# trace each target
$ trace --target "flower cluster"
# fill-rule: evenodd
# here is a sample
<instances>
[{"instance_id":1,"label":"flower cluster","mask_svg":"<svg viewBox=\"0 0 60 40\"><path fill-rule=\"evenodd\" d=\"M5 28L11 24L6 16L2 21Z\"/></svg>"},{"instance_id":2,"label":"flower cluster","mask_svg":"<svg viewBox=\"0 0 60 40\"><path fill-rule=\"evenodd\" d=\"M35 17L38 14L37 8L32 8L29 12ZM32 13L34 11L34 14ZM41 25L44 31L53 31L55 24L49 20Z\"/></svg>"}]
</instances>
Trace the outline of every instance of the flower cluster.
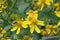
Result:
<instances>
[{"instance_id":1,"label":"flower cluster","mask_svg":"<svg viewBox=\"0 0 60 40\"><path fill-rule=\"evenodd\" d=\"M4 1L2 0L0 0L0 13L4 11L5 12L7 11L5 11L7 7Z\"/></svg>"},{"instance_id":2,"label":"flower cluster","mask_svg":"<svg viewBox=\"0 0 60 40\"><path fill-rule=\"evenodd\" d=\"M60 1L58 0L13 0L15 1L11 0L0 0L0 14L1 12L0 17L0 40L35 40L34 37L35 37L35 35L37 40L41 38L39 37L52 36L60 35ZM40 38L37 38L38 37Z\"/></svg>"}]
</instances>

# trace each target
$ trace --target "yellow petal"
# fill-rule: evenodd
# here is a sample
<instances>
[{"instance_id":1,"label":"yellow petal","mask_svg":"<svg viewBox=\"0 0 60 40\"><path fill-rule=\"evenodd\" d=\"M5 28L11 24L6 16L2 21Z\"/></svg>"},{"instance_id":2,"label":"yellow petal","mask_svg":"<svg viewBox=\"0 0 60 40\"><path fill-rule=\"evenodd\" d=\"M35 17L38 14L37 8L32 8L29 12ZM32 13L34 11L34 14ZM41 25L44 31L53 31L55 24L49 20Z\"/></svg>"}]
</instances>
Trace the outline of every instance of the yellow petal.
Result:
<instances>
[{"instance_id":1,"label":"yellow petal","mask_svg":"<svg viewBox=\"0 0 60 40\"><path fill-rule=\"evenodd\" d=\"M49 6L52 1L53 3L53 0L46 0L45 3Z\"/></svg>"},{"instance_id":2,"label":"yellow petal","mask_svg":"<svg viewBox=\"0 0 60 40\"><path fill-rule=\"evenodd\" d=\"M46 29L46 31L49 35L51 33L51 29Z\"/></svg>"},{"instance_id":3,"label":"yellow petal","mask_svg":"<svg viewBox=\"0 0 60 40\"><path fill-rule=\"evenodd\" d=\"M44 21L42 21L38 20L37 23L38 21L38 25L44 26Z\"/></svg>"},{"instance_id":4,"label":"yellow petal","mask_svg":"<svg viewBox=\"0 0 60 40\"><path fill-rule=\"evenodd\" d=\"M35 25L34 27L34 25L30 25L30 32L33 33Z\"/></svg>"},{"instance_id":5,"label":"yellow petal","mask_svg":"<svg viewBox=\"0 0 60 40\"><path fill-rule=\"evenodd\" d=\"M60 26L60 20L57 25Z\"/></svg>"},{"instance_id":6,"label":"yellow petal","mask_svg":"<svg viewBox=\"0 0 60 40\"><path fill-rule=\"evenodd\" d=\"M37 33L40 33L40 29L36 26L35 25L35 29Z\"/></svg>"},{"instance_id":7,"label":"yellow petal","mask_svg":"<svg viewBox=\"0 0 60 40\"><path fill-rule=\"evenodd\" d=\"M57 12L60 8L60 7L57 7L56 10Z\"/></svg>"},{"instance_id":8,"label":"yellow petal","mask_svg":"<svg viewBox=\"0 0 60 40\"><path fill-rule=\"evenodd\" d=\"M29 23L30 22L24 21L22 24L22 25L23 28L27 28Z\"/></svg>"},{"instance_id":9,"label":"yellow petal","mask_svg":"<svg viewBox=\"0 0 60 40\"><path fill-rule=\"evenodd\" d=\"M58 17L60 17L60 11L55 11L55 15Z\"/></svg>"},{"instance_id":10,"label":"yellow petal","mask_svg":"<svg viewBox=\"0 0 60 40\"><path fill-rule=\"evenodd\" d=\"M16 27L12 28L11 31L15 31L17 29L17 25Z\"/></svg>"},{"instance_id":11,"label":"yellow petal","mask_svg":"<svg viewBox=\"0 0 60 40\"><path fill-rule=\"evenodd\" d=\"M44 7L44 3L43 5L42 3L40 11L41 9L42 11Z\"/></svg>"},{"instance_id":12,"label":"yellow petal","mask_svg":"<svg viewBox=\"0 0 60 40\"><path fill-rule=\"evenodd\" d=\"M17 30L16 34L19 34L20 32L20 26Z\"/></svg>"},{"instance_id":13,"label":"yellow petal","mask_svg":"<svg viewBox=\"0 0 60 40\"><path fill-rule=\"evenodd\" d=\"M57 31L53 30L53 33L55 34L59 33Z\"/></svg>"}]
</instances>

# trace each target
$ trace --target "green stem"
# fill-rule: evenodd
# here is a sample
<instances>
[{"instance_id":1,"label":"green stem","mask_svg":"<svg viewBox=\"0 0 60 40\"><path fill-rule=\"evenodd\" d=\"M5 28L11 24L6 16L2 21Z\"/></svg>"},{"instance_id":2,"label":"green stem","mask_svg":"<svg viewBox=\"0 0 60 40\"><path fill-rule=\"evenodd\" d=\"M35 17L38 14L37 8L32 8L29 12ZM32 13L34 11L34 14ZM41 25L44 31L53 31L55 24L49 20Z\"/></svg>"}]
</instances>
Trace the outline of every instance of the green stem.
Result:
<instances>
[{"instance_id":1,"label":"green stem","mask_svg":"<svg viewBox=\"0 0 60 40\"><path fill-rule=\"evenodd\" d=\"M12 9L15 7L17 0L14 1L16 2L14 2L10 11L8 15L8 18L6 19L10 19L9 18L12 13Z\"/></svg>"}]
</instances>

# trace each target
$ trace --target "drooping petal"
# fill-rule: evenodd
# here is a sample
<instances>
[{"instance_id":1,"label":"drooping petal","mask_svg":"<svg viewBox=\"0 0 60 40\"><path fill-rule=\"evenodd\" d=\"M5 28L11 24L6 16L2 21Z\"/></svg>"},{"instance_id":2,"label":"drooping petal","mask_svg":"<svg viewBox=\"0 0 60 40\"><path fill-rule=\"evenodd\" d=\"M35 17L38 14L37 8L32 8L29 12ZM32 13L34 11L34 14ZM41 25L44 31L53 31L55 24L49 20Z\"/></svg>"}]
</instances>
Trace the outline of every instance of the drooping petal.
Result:
<instances>
[{"instance_id":1,"label":"drooping petal","mask_svg":"<svg viewBox=\"0 0 60 40\"><path fill-rule=\"evenodd\" d=\"M17 25L15 28L14 26L11 30L11 31L15 31L17 29Z\"/></svg>"},{"instance_id":2,"label":"drooping petal","mask_svg":"<svg viewBox=\"0 0 60 40\"><path fill-rule=\"evenodd\" d=\"M38 23L36 24L43 26L44 26L44 21L37 20Z\"/></svg>"},{"instance_id":3,"label":"drooping petal","mask_svg":"<svg viewBox=\"0 0 60 40\"><path fill-rule=\"evenodd\" d=\"M35 25L34 27L34 25L30 25L30 32L33 33Z\"/></svg>"},{"instance_id":4,"label":"drooping petal","mask_svg":"<svg viewBox=\"0 0 60 40\"><path fill-rule=\"evenodd\" d=\"M57 25L60 26L60 20Z\"/></svg>"},{"instance_id":5,"label":"drooping petal","mask_svg":"<svg viewBox=\"0 0 60 40\"><path fill-rule=\"evenodd\" d=\"M43 10L44 6L44 4L42 4L40 10Z\"/></svg>"},{"instance_id":6,"label":"drooping petal","mask_svg":"<svg viewBox=\"0 0 60 40\"><path fill-rule=\"evenodd\" d=\"M35 27L35 31L38 33L40 33L40 29L36 26Z\"/></svg>"},{"instance_id":7,"label":"drooping petal","mask_svg":"<svg viewBox=\"0 0 60 40\"><path fill-rule=\"evenodd\" d=\"M17 30L16 34L19 34L20 32L20 26Z\"/></svg>"}]
</instances>

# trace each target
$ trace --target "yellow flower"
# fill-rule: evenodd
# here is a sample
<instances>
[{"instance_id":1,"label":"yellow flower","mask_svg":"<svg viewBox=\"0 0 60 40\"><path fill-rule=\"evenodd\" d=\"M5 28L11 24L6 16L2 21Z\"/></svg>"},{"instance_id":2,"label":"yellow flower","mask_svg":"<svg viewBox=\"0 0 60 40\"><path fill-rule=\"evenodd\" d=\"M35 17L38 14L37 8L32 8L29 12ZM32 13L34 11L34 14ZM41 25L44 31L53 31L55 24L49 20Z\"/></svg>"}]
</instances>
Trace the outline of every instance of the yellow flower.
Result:
<instances>
[{"instance_id":1,"label":"yellow flower","mask_svg":"<svg viewBox=\"0 0 60 40\"><path fill-rule=\"evenodd\" d=\"M13 40L9 37L5 36L4 38L4 36L0 38L0 40Z\"/></svg>"},{"instance_id":2,"label":"yellow flower","mask_svg":"<svg viewBox=\"0 0 60 40\"><path fill-rule=\"evenodd\" d=\"M0 0L0 13L4 11L5 13L5 10L7 7L5 3L4 4L4 0Z\"/></svg>"},{"instance_id":3,"label":"yellow flower","mask_svg":"<svg viewBox=\"0 0 60 40\"><path fill-rule=\"evenodd\" d=\"M60 11L55 11L55 15L58 17L60 17Z\"/></svg>"},{"instance_id":4,"label":"yellow flower","mask_svg":"<svg viewBox=\"0 0 60 40\"><path fill-rule=\"evenodd\" d=\"M52 0L38 0L38 2L36 4L40 6L40 10L44 10L42 9L45 7L45 3L48 7L49 6L52 4L50 3L54 1Z\"/></svg>"},{"instance_id":5,"label":"yellow flower","mask_svg":"<svg viewBox=\"0 0 60 40\"><path fill-rule=\"evenodd\" d=\"M0 29L0 36L3 36L6 32L1 26Z\"/></svg>"},{"instance_id":6,"label":"yellow flower","mask_svg":"<svg viewBox=\"0 0 60 40\"><path fill-rule=\"evenodd\" d=\"M26 35L23 37L23 40L34 40L32 38Z\"/></svg>"},{"instance_id":7,"label":"yellow flower","mask_svg":"<svg viewBox=\"0 0 60 40\"><path fill-rule=\"evenodd\" d=\"M40 29L36 26L39 25L44 26L44 21L41 21L37 19L38 17L37 11L29 10L31 11L27 12L27 16L28 15L26 19L25 18L25 22L26 24L24 25L28 26L28 24L30 28L30 32L33 33L34 29L37 33L40 33Z\"/></svg>"},{"instance_id":8,"label":"yellow flower","mask_svg":"<svg viewBox=\"0 0 60 40\"><path fill-rule=\"evenodd\" d=\"M47 24L46 27L45 31L46 31L48 35L51 35L54 34L52 35L57 34L58 31L55 29L59 26L55 25L51 25ZM55 30L56 30L56 31L55 32Z\"/></svg>"},{"instance_id":9,"label":"yellow flower","mask_svg":"<svg viewBox=\"0 0 60 40\"><path fill-rule=\"evenodd\" d=\"M37 4L38 3L40 5L45 3L45 4L49 6L52 1L53 3L53 0L38 0Z\"/></svg>"},{"instance_id":10,"label":"yellow flower","mask_svg":"<svg viewBox=\"0 0 60 40\"><path fill-rule=\"evenodd\" d=\"M13 26L16 26L12 28L11 31L13 31L17 30L16 34L19 34L20 32L21 26L25 24L23 24L23 19L18 19L14 21L13 22ZM26 28L24 25L23 28Z\"/></svg>"},{"instance_id":11,"label":"yellow flower","mask_svg":"<svg viewBox=\"0 0 60 40\"><path fill-rule=\"evenodd\" d=\"M28 15L28 18L37 18L38 16L38 11L29 10L26 14Z\"/></svg>"}]
</instances>

